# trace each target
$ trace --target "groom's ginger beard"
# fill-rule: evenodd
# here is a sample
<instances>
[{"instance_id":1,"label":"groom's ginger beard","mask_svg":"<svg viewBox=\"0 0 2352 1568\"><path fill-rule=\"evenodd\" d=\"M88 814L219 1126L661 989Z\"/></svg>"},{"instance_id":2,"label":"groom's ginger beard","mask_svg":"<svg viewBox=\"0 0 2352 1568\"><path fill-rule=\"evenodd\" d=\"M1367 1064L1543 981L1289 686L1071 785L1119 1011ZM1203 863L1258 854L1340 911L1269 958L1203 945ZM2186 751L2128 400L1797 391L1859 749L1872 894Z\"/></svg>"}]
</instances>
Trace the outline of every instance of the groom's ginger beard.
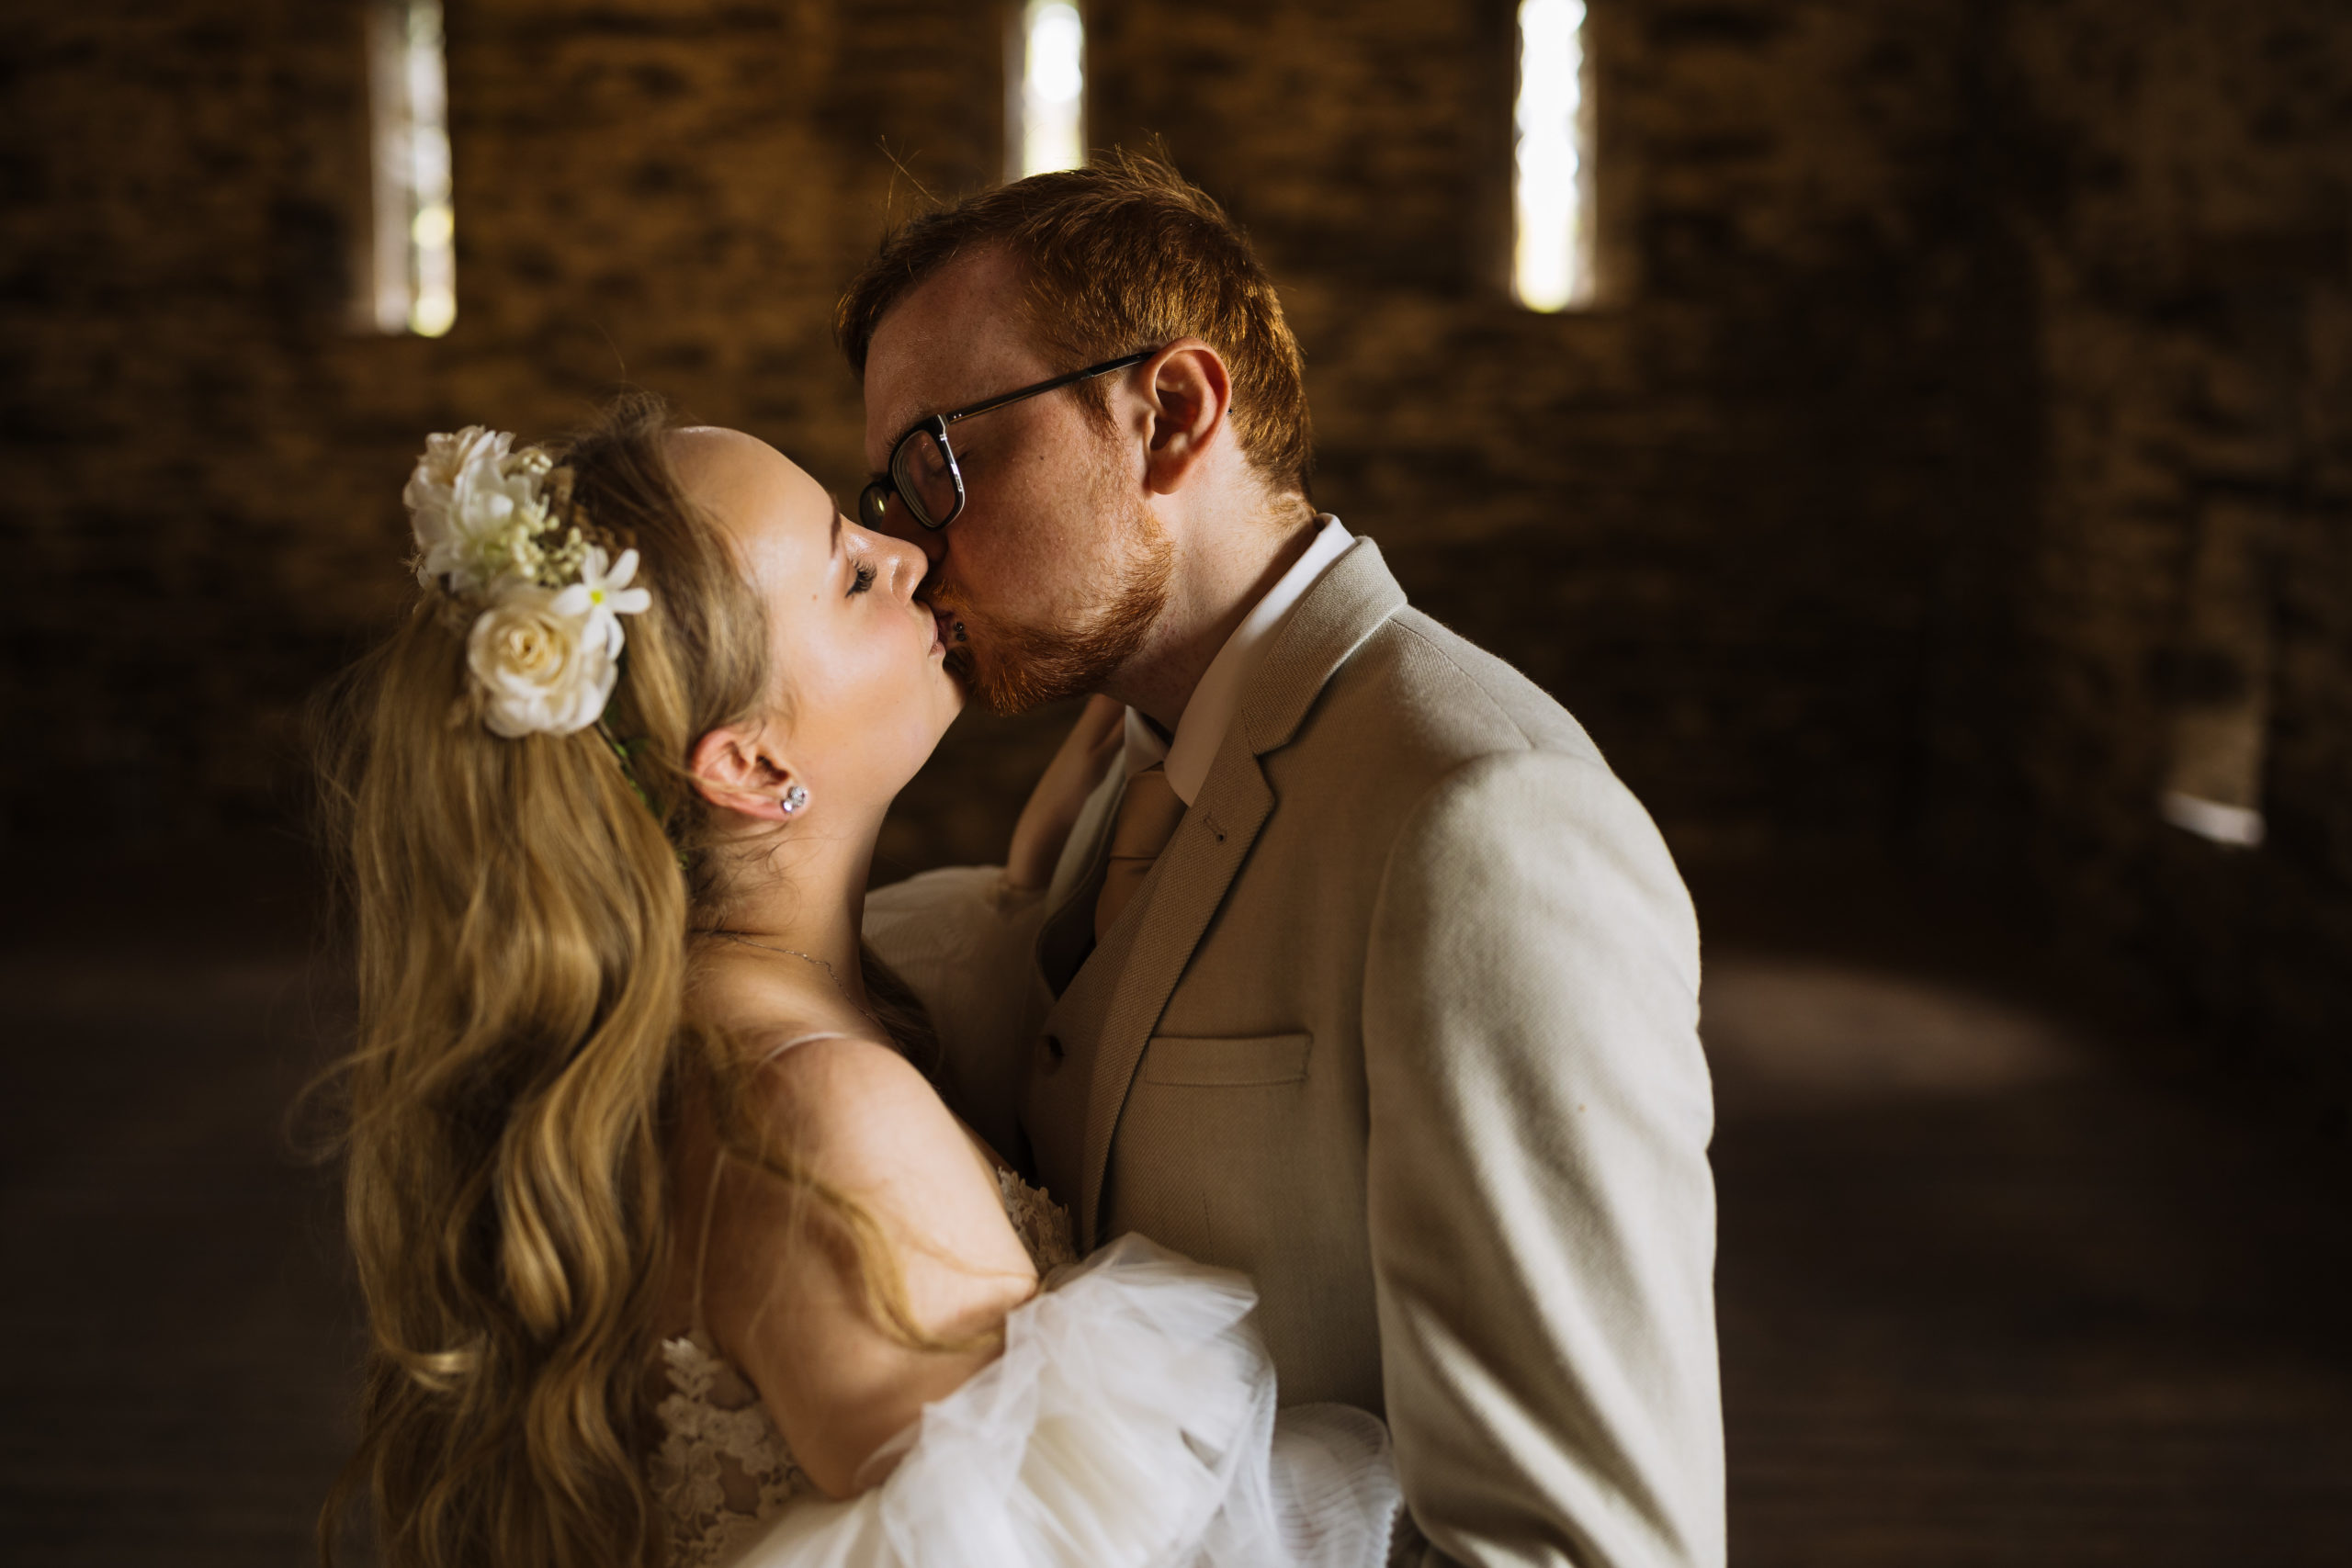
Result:
<instances>
[{"instance_id":1,"label":"groom's ginger beard","mask_svg":"<svg viewBox=\"0 0 2352 1568\"><path fill-rule=\"evenodd\" d=\"M1092 602L1060 626L1026 625L1000 618L971 604L948 584L936 583L924 592L932 604L962 623L965 640L950 645L948 667L992 711L1005 716L1101 688L1139 649L1165 606L1174 563L1174 547L1154 512L1139 498L1128 498L1122 558Z\"/></svg>"}]
</instances>

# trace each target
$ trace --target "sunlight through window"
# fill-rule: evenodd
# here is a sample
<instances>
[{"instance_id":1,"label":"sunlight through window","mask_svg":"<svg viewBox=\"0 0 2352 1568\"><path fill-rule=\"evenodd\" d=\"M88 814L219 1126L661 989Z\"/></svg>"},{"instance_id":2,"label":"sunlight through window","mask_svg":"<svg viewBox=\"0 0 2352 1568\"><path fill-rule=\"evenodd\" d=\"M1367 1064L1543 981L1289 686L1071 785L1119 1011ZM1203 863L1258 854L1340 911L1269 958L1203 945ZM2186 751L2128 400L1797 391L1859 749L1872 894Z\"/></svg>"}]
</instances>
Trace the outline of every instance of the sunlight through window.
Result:
<instances>
[{"instance_id":1,"label":"sunlight through window","mask_svg":"<svg viewBox=\"0 0 2352 1568\"><path fill-rule=\"evenodd\" d=\"M1552 311L1589 303L1593 296L1593 231L1589 116L1585 96L1585 0L1523 0L1519 9L1520 77L1516 111L1514 290L1519 300L1531 310Z\"/></svg>"},{"instance_id":2,"label":"sunlight through window","mask_svg":"<svg viewBox=\"0 0 2352 1568\"><path fill-rule=\"evenodd\" d=\"M441 6L436 0L383 0L372 8L369 39L374 210L371 316L378 331L438 336L448 332L456 313L452 179Z\"/></svg>"},{"instance_id":3,"label":"sunlight through window","mask_svg":"<svg viewBox=\"0 0 2352 1568\"><path fill-rule=\"evenodd\" d=\"M1079 10L1067 0L1029 0L1020 16L1017 55L1020 85L1017 96L1017 134L1009 140L1014 148L1014 177L1084 165L1086 159L1083 108L1084 85L1084 28Z\"/></svg>"},{"instance_id":4,"label":"sunlight through window","mask_svg":"<svg viewBox=\"0 0 2352 1568\"><path fill-rule=\"evenodd\" d=\"M2262 807L2271 716L2271 694L2278 667L2276 590L2269 544L2285 525L2271 505L2221 494L2199 506L2182 607L2177 688L2171 703L2171 750L2158 807L2165 821L2210 842L2235 849L2258 849L2267 836Z\"/></svg>"}]
</instances>

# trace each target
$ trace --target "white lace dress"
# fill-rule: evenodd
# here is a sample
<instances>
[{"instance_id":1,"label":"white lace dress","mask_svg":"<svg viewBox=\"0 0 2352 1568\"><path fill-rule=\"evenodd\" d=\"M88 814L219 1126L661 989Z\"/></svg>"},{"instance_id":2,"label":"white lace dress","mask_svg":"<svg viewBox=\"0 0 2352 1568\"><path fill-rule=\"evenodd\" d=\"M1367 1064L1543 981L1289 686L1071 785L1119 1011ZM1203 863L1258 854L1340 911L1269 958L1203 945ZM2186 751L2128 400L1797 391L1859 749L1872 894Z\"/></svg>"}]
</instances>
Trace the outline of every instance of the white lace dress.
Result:
<instances>
[{"instance_id":1,"label":"white lace dress","mask_svg":"<svg viewBox=\"0 0 2352 1568\"><path fill-rule=\"evenodd\" d=\"M1007 1320L1005 1353L893 1441L902 1457L883 1484L845 1503L824 1498L797 1464L749 1383L699 1331L662 1344L670 1393L656 1406L662 1431L650 1478L669 1517L673 1568L1373 1568L1385 1562L1400 1502L1383 1424L1364 1412L1328 1404L1275 1411L1272 1363L1246 1320L1256 1300L1246 1280L1127 1236L1075 1264L1065 1211L1008 1171L999 1177L1005 1209L1046 1285Z\"/></svg>"}]
</instances>

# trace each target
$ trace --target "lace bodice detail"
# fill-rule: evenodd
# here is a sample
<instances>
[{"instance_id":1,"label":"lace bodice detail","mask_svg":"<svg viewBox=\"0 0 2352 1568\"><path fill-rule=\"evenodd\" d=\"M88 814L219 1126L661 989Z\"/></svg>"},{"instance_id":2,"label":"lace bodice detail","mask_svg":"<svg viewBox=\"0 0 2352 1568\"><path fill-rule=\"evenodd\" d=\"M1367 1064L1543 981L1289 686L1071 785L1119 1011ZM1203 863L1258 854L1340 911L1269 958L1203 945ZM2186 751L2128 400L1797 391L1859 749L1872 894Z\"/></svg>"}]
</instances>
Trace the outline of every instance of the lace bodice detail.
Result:
<instances>
[{"instance_id":1,"label":"lace bodice detail","mask_svg":"<svg viewBox=\"0 0 2352 1568\"><path fill-rule=\"evenodd\" d=\"M700 1329L662 1343L660 1352L670 1392L655 1406L662 1436L650 1463L650 1481L668 1517L673 1568L704 1568L727 1562L761 1532L762 1524L793 1498L814 1492L814 1484L797 1462L750 1383ZM1006 1214L1041 1276L1075 1261L1067 1210L1010 1171L999 1171L999 1188Z\"/></svg>"},{"instance_id":2,"label":"lace bodice detail","mask_svg":"<svg viewBox=\"0 0 2352 1568\"><path fill-rule=\"evenodd\" d=\"M1041 1190L1030 1186L1010 1170L999 1170L999 1189L1008 1218L1042 1279L1056 1269L1076 1263L1069 1213Z\"/></svg>"},{"instance_id":3,"label":"lace bodice detail","mask_svg":"<svg viewBox=\"0 0 2352 1568\"><path fill-rule=\"evenodd\" d=\"M747 1541L763 1517L814 1486L795 1461L747 1381L728 1363L702 1331L662 1342L661 1352L671 1392L655 1408L663 1436L651 1465L650 1481L667 1516L671 1540L670 1562L677 1568L698 1568L723 1561Z\"/></svg>"}]
</instances>

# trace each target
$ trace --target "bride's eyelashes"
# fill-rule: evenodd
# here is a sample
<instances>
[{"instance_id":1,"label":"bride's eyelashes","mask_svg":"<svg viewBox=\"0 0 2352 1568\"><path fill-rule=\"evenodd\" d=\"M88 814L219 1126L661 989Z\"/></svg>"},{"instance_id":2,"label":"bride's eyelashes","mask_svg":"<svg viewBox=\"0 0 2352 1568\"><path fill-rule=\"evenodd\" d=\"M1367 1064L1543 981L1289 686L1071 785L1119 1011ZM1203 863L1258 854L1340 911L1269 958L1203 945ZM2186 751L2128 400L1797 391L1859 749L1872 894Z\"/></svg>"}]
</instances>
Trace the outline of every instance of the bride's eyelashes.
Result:
<instances>
[{"instance_id":1,"label":"bride's eyelashes","mask_svg":"<svg viewBox=\"0 0 2352 1568\"><path fill-rule=\"evenodd\" d=\"M877 577L877 570L872 561L862 559L854 563L852 583L845 596L854 596L866 592L872 588Z\"/></svg>"}]
</instances>

